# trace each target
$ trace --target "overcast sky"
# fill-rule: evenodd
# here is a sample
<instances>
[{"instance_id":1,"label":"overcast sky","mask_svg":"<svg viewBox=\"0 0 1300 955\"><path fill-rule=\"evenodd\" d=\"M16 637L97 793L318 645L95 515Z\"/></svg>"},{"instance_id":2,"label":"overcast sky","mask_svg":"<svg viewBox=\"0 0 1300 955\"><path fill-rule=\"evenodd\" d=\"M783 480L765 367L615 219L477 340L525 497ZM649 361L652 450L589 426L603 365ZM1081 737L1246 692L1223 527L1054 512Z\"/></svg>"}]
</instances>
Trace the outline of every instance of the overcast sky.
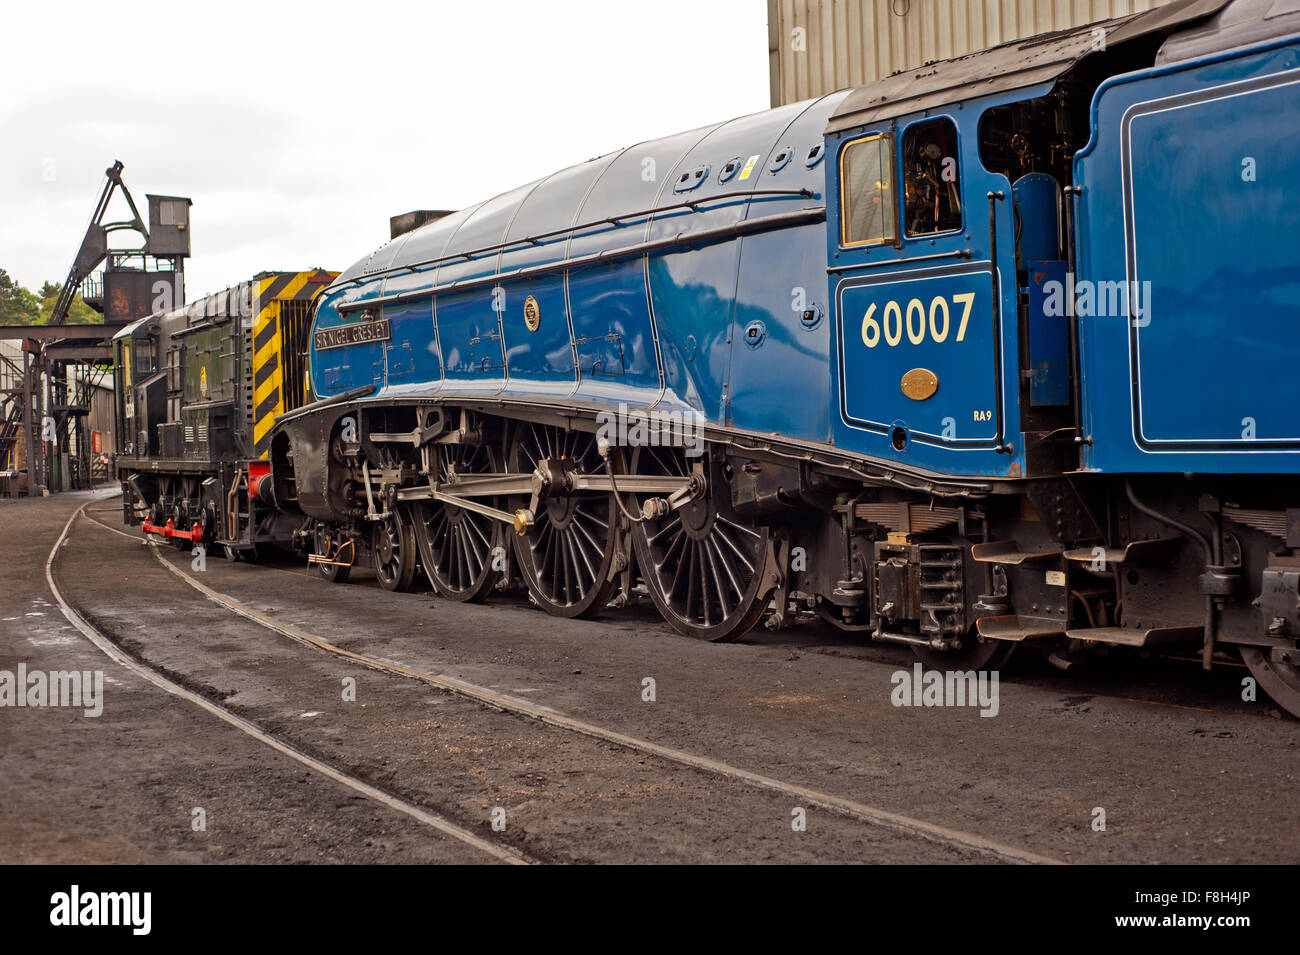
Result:
<instances>
[{"instance_id":1,"label":"overcast sky","mask_svg":"<svg viewBox=\"0 0 1300 955\"><path fill-rule=\"evenodd\" d=\"M633 143L768 107L766 4L763 0L707 0L500 2L247 3L224 0L158 5L46 2L6 4L4 53L0 58L0 266L29 288L64 279L113 159L125 163L123 178L146 217L145 193L189 196L194 200L186 292L191 299L271 269L343 268L388 239L388 216L417 208L460 208L569 165ZM115 200L110 219L126 218L125 203Z\"/></svg>"}]
</instances>

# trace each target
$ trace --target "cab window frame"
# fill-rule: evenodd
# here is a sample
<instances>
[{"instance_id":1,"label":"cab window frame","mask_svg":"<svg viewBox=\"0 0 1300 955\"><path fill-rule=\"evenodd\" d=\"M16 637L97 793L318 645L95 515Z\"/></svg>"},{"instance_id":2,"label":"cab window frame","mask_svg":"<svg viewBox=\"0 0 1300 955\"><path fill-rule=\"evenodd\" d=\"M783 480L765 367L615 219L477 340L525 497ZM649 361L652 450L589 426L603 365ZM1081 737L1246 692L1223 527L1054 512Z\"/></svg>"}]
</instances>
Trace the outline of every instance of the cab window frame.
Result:
<instances>
[{"instance_id":1,"label":"cab window frame","mask_svg":"<svg viewBox=\"0 0 1300 955\"><path fill-rule=\"evenodd\" d=\"M157 342L152 337L146 333L136 336L131 343L133 351L132 360L136 377L139 381L152 376L158 372Z\"/></svg>"},{"instance_id":2,"label":"cab window frame","mask_svg":"<svg viewBox=\"0 0 1300 955\"><path fill-rule=\"evenodd\" d=\"M901 242L922 242L962 234L967 226L962 153L962 137L961 126L951 114L943 113L918 117L902 128L898 137L898 166L897 173L899 182L898 197ZM955 228L932 232L910 232L907 220L907 183L903 178L908 159L903 152L908 134L917 127L945 120L950 125L955 141L953 158L957 165L956 191L960 209L961 220Z\"/></svg>"},{"instance_id":3,"label":"cab window frame","mask_svg":"<svg viewBox=\"0 0 1300 955\"><path fill-rule=\"evenodd\" d=\"M899 142L893 128L864 134L845 142L839 151L838 159L840 224L839 231L839 246L844 249L864 249L887 246L899 246L901 220L898 190L898 158ZM847 161L853 149L866 143L884 140L886 148L878 150L878 156L887 156L890 164L887 177L882 175L881 181L887 181L889 186L889 201L883 204L891 218L881 225L890 225L890 234L879 237L849 241L849 231L852 220L850 214L852 195L851 185L846 177Z\"/></svg>"}]
</instances>

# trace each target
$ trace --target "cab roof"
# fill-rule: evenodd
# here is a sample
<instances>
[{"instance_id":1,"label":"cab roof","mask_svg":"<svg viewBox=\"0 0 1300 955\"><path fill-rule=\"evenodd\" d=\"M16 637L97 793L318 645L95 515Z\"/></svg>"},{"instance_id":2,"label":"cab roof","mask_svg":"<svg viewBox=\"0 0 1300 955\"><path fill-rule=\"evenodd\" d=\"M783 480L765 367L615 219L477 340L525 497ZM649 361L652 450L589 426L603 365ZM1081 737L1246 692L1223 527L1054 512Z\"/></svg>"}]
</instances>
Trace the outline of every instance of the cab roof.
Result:
<instances>
[{"instance_id":1,"label":"cab roof","mask_svg":"<svg viewBox=\"0 0 1300 955\"><path fill-rule=\"evenodd\" d=\"M853 90L830 118L826 131L830 134L948 104L1039 85L1056 80L1097 48L1097 30L1104 30L1106 47L1148 34L1171 31L1176 27L1217 14L1229 0L1176 0L1170 4L1140 13L1010 42L989 49L903 71Z\"/></svg>"}]
</instances>

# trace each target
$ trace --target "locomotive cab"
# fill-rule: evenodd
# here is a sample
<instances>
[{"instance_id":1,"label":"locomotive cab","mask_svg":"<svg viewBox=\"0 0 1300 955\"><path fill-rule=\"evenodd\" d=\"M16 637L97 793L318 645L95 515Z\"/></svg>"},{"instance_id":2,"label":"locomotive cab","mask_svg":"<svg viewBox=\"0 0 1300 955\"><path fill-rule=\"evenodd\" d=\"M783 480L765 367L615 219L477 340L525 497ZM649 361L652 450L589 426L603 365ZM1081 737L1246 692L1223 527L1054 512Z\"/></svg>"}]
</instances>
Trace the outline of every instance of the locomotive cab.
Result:
<instances>
[{"instance_id":1,"label":"locomotive cab","mask_svg":"<svg viewBox=\"0 0 1300 955\"><path fill-rule=\"evenodd\" d=\"M156 425L166 421L165 388L158 370L158 325L156 316L146 316L129 325L114 336L113 347L117 379L117 427L124 440L123 452L129 454L158 454Z\"/></svg>"}]
</instances>

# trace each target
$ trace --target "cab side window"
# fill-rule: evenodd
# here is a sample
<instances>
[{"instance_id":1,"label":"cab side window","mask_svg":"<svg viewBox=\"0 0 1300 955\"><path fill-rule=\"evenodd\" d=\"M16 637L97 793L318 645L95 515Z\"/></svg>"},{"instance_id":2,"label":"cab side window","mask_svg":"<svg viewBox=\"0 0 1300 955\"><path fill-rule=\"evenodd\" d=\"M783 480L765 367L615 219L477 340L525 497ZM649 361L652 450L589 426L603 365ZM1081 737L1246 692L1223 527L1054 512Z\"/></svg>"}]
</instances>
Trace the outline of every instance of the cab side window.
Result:
<instances>
[{"instance_id":1,"label":"cab side window","mask_svg":"<svg viewBox=\"0 0 1300 955\"><path fill-rule=\"evenodd\" d=\"M894 183L893 141L890 135L878 134L851 142L841 153L840 166L841 209L841 244L845 247L893 243L897 235L897 216Z\"/></svg>"},{"instance_id":2,"label":"cab side window","mask_svg":"<svg viewBox=\"0 0 1300 955\"><path fill-rule=\"evenodd\" d=\"M902 148L905 228L907 237L921 236L958 230L962 227L962 212L958 165L957 136L956 128L950 119L939 118L914 124L905 131Z\"/></svg>"},{"instance_id":3,"label":"cab side window","mask_svg":"<svg viewBox=\"0 0 1300 955\"><path fill-rule=\"evenodd\" d=\"M138 379L142 380L155 372L154 349L154 343L150 338L143 336L133 342L135 371Z\"/></svg>"}]
</instances>

